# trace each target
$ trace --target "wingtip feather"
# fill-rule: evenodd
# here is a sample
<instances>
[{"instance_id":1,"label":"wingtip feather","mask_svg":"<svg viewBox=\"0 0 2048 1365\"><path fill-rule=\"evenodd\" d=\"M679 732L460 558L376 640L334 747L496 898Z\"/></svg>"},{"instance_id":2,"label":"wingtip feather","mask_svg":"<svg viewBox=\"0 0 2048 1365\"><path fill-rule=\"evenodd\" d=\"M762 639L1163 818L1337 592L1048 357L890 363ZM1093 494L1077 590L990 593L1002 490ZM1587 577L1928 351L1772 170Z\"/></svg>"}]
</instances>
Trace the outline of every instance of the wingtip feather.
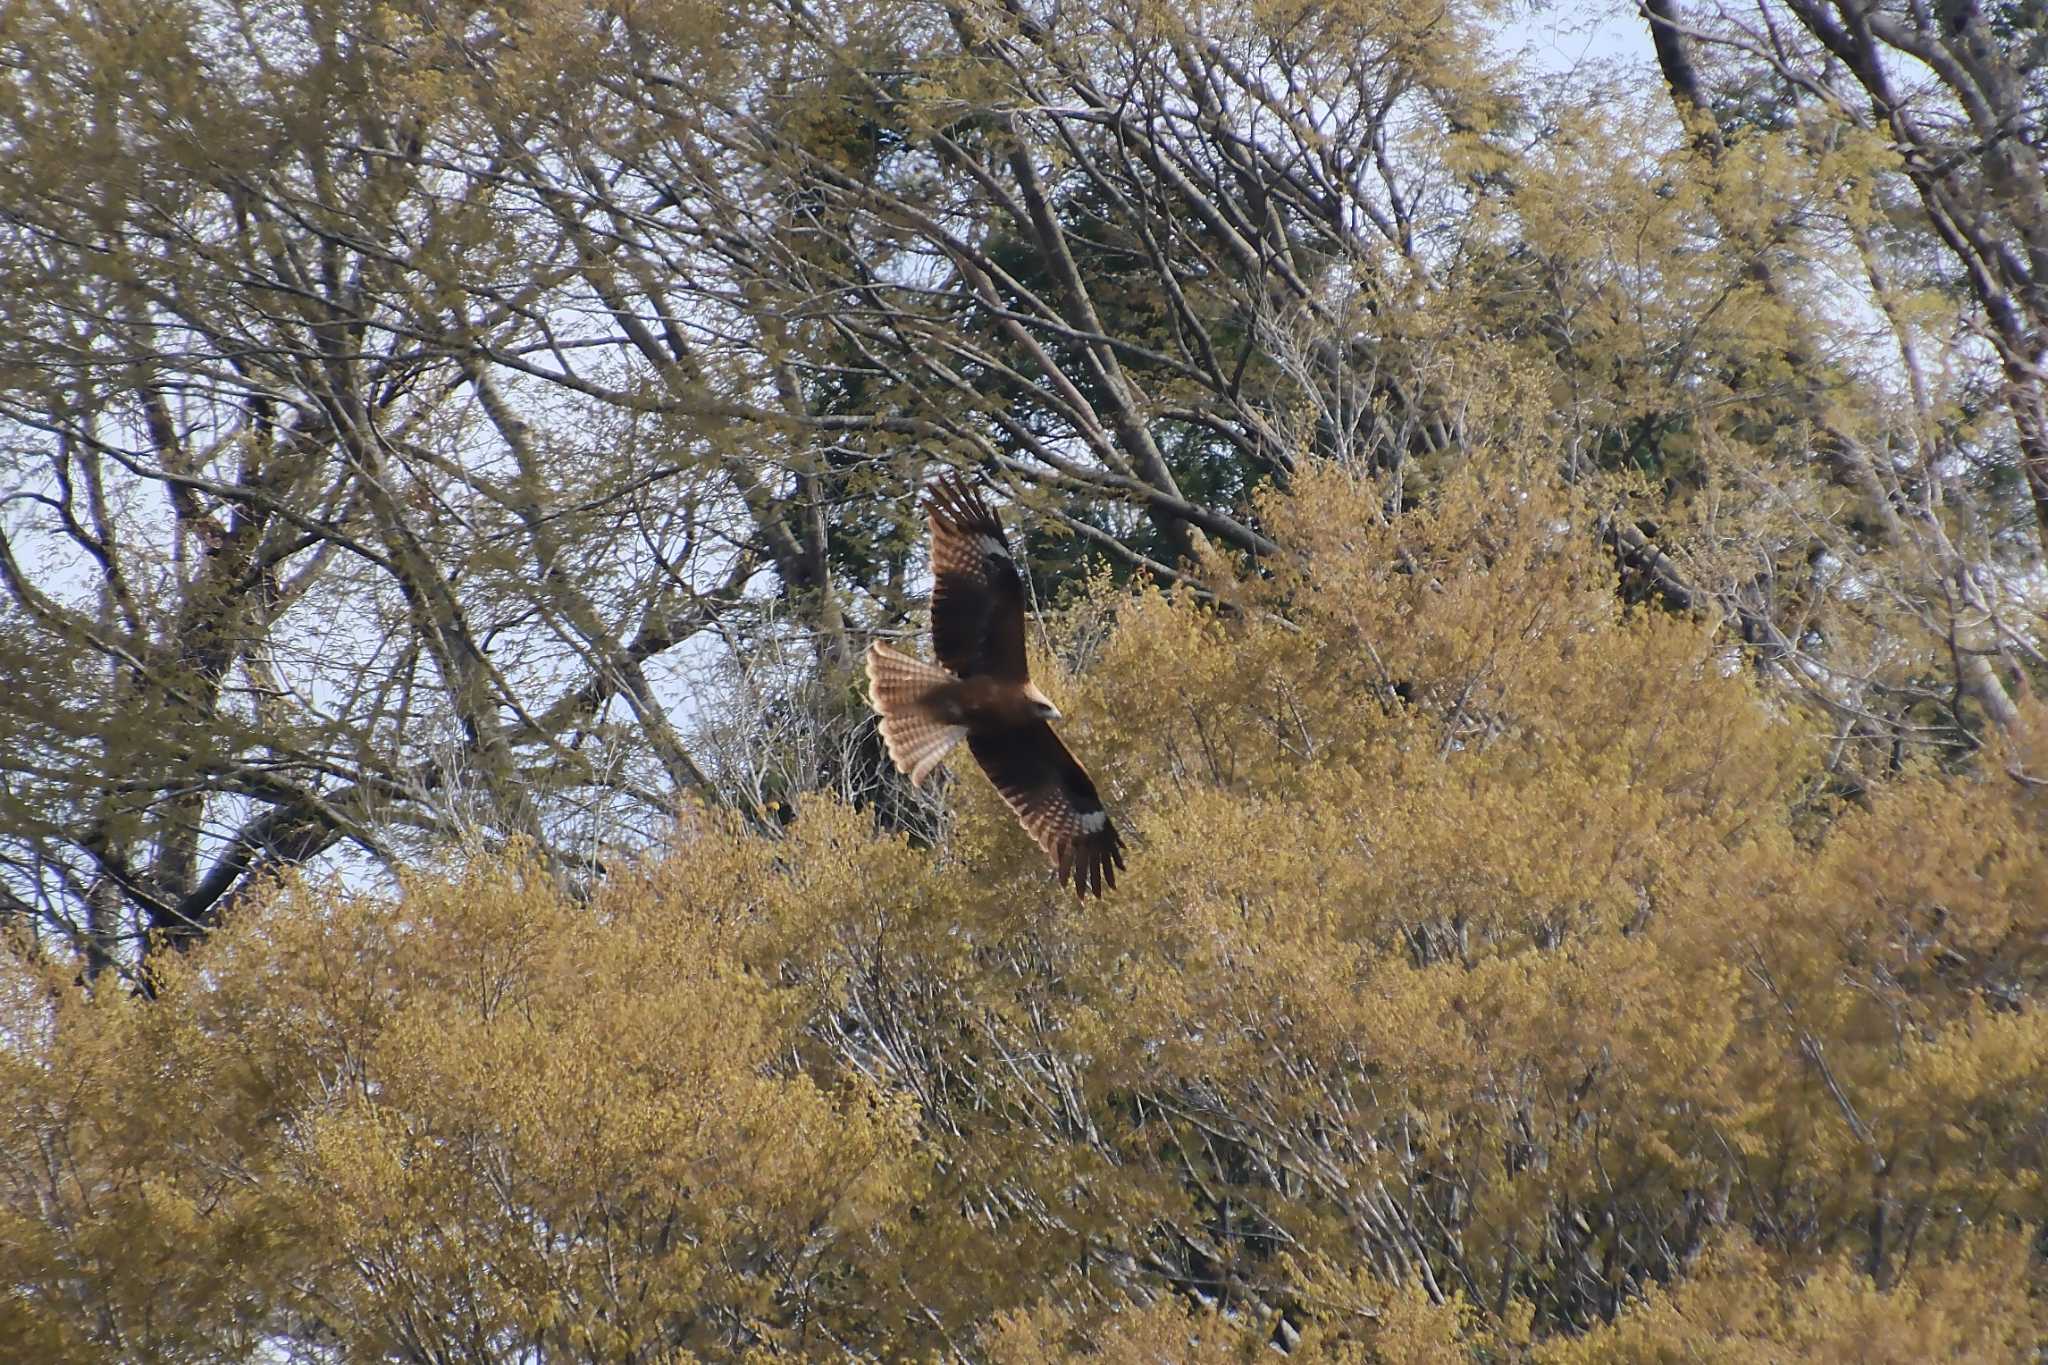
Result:
<instances>
[{"instance_id":1,"label":"wingtip feather","mask_svg":"<svg viewBox=\"0 0 2048 1365\"><path fill-rule=\"evenodd\" d=\"M956 471L938 477L926 485L925 505L928 517L952 531L967 534L993 527L999 531L1000 525L976 488L968 482L963 474Z\"/></svg>"}]
</instances>

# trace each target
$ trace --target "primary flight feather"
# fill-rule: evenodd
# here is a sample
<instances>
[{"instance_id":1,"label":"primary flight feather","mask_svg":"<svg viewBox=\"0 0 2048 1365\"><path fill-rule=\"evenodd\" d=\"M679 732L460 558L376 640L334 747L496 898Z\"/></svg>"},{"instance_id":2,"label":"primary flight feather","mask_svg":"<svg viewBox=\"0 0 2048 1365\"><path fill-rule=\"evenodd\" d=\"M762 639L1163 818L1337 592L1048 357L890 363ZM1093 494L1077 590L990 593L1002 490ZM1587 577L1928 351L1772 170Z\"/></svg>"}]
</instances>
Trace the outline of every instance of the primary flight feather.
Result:
<instances>
[{"instance_id":1,"label":"primary flight feather","mask_svg":"<svg viewBox=\"0 0 2048 1365\"><path fill-rule=\"evenodd\" d=\"M1116 871L1124 866L1121 840L1089 776L1047 723L1061 714L1029 680L1025 646L1023 584L1000 523L967 483L954 476L930 484L925 505L932 539L934 582L931 603L935 666L874 643L866 655L870 694L892 762L920 785L962 738L1018 819L1049 857L1060 881L1084 896L1114 888Z\"/></svg>"}]
</instances>

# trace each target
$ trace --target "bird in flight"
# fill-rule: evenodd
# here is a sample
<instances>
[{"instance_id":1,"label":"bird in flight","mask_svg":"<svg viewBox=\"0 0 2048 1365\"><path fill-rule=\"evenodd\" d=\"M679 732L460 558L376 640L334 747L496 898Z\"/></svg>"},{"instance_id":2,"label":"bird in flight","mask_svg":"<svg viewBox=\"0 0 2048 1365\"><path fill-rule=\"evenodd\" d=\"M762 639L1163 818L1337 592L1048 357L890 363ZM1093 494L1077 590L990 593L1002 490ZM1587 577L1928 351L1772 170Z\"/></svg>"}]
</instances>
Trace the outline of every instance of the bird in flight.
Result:
<instances>
[{"instance_id":1,"label":"bird in flight","mask_svg":"<svg viewBox=\"0 0 2048 1365\"><path fill-rule=\"evenodd\" d=\"M891 760L919 786L962 739L1023 826L1050 858L1060 882L1084 897L1115 888L1115 871L1124 867L1121 839L1087 773L1050 727L1061 713L1029 680L1025 645L1023 584L1000 523L975 491L956 475L928 485L926 504L935 580L931 599L932 633L937 666L873 643L866 658L871 698Z\"/></svg>"}]
</instances>

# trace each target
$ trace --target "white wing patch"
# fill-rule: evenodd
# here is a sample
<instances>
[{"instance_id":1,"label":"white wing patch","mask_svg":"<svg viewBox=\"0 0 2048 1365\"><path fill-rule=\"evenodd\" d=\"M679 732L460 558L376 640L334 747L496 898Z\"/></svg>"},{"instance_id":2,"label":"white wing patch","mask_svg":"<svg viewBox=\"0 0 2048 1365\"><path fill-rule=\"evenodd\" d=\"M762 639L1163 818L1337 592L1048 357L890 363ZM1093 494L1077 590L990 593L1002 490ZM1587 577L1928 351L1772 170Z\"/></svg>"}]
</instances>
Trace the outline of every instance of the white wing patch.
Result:
<instances>
[{"instance_id":1,"label":"white wing patch","mask_svg":"<svg viewBox=\"0 0 2048 1365\"><path fill-rule=\"evenodd\" d=\"M1079 820L1080 829L1085 833L1091 834L1100 832L1107 826L1109 818L1106 811L1098 810L1081 816Z\"/></svg>"},{"instance_id":2,"label":"white wing patch","mask_svg":"<svg viewBox=\"0 0 2048 1365\"><path fill-rule=\"evenodd\" d=\"M979 547L987 554L993 555L1007 560L1012 558L1010 552L1006 544L998 537L986 534L981 534L976 537Z\"/></svg>"}]
</instances>

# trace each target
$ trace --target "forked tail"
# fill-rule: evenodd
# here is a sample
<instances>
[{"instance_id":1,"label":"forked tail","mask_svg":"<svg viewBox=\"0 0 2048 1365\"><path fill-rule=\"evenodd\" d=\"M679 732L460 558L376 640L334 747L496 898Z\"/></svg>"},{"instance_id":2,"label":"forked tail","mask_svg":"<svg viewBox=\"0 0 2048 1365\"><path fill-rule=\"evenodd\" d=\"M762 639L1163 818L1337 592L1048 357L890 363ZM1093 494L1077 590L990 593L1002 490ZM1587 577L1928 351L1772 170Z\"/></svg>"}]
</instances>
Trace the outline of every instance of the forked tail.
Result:
<instances>
[{"instance_id":1,"label":"forked tail","mask_svg":"<svg viewBox=\"0 0 2048 1365\"><path fill-rule=\"evenodd\" d=\"M943 667L908 657L877 643L870 646L866 658L871 703L881 717L880 730L893 763L919 786L966 733L966 726L941 722L933 713L928 702L935 690L957 680Z\"/></svg>"}]
</instances>

